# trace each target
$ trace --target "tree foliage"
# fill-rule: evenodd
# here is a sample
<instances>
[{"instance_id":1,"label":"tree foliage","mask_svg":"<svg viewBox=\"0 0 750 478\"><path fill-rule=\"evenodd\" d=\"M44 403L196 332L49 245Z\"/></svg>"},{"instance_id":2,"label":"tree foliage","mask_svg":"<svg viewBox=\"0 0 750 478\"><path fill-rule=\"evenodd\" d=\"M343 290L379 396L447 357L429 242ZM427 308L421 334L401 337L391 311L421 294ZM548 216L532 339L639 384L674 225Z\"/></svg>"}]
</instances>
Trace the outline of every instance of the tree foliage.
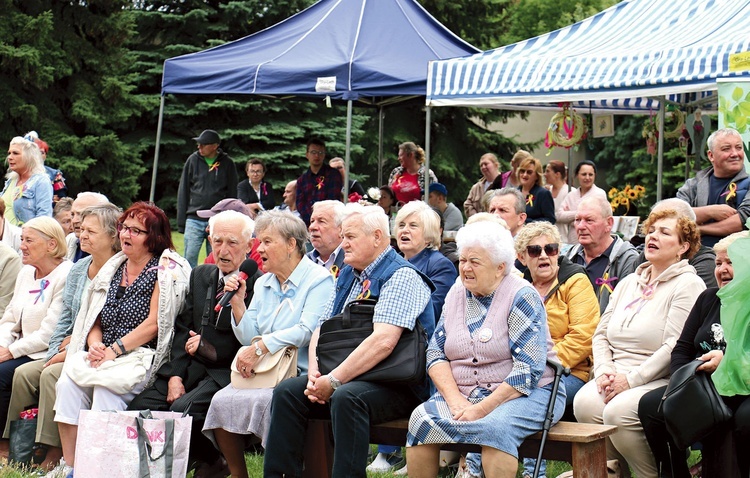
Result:
<instances>
[{"instance_id":1,"label":"tree foliage","mask_svg":"<svg viewBox=\"0 0 750 478\"><path fill-rule=\"evenodd\" d=\"M0 24L0 92L6 106L0 113L0 131L7 140L35 129L51 146L49 163L64 170L70 190L90 189L105 192L114 201L128 201L138 193L137 180L144 170L139 148L123 140L123 136L135 126L133 120L139 116L147 104L144 98L135 92L135 84L125 70L131 61L131 53L123 44L134 32L132 15L127 9L129 1L60 2L47 0L5 1L1 3L5 21Z\"/></svg>"}]
</instances>

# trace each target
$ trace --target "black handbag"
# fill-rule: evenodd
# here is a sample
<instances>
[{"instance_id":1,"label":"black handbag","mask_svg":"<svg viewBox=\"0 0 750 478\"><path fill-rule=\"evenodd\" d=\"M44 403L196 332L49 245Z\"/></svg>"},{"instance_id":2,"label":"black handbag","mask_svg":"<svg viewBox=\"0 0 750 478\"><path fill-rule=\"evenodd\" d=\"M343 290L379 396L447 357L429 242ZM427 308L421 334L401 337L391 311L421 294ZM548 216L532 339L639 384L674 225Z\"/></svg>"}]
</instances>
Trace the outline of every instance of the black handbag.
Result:
<instances>
[{"instance_id":1,"label":"black handbag","mask_svg":"<svg viewBox=\"0 0 750 478\"><path fill-rule=\"evenodd\" d=\"M373 332L373 317L376 301L371 299L364 299L351 302L345 306L343 312L327 320L321 325L316 352L320 373L328 374L346 359L354 349ZM368 371L355 378L361 381L418 384L426 379L426 356L427 338L423 326L417 321L413 330L404 329L398 342L391 354Z\"/></svg>"},{"instance_id":2,"label":"black handbag","mask_svg":"<svg viewBox=\"0 0 750 478\"><path fill-rule=\"evenodd\" d=\"M660 406L663 413L667 429L671 434L676 445L681 449L685 449L704 438L719 426L732 418L732 411L723 401L712 381L710 375L696 370L703 362L699 360L695 360L678 369L671 377Z\"/></svg>"}]
</instances>

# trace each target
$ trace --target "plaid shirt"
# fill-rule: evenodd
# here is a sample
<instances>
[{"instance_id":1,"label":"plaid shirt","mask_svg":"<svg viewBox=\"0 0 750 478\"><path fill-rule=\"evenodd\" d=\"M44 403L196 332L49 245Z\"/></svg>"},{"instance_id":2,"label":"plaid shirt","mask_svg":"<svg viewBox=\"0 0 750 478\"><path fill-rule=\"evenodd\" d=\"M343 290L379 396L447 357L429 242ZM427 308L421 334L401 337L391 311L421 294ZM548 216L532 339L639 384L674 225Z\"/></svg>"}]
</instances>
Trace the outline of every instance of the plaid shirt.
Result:
<instances>
[{"instance_id":1,"label":"plaid shirt","mask_svg":"<svg viewBox=\"0 0 750 478\"><path fill-rule=\"evenodd\" d=\"M385 323L412 330L416 324L416 320L424 310L430 298L430 290L415 270L408 267L402 267L394 272L390 279L383 283L373 317L373 323ZM391 248L387 247L376 259L361 272L354 271L355 280L344 304L352 303L362 291L362 284L369 276L372 271L384 258ZM342 312L333 310L337 291L333 291L323 311L317 327L333 316Z\"/></svg>"},{"instance_id":2,"label":"plaid shirt","mask_svg":"<svg viewBox=\"0 0 750 478\"><path fill-rule=\"evenodd\" d=\"M336 169L332 168L324 163L316 175L309 169L297 179L296 194L296 208L306 225L309 225L313 203L324 200L342 200L341 191L343 187L343 181L340 172Z\"/></svg>"}]
</instances>

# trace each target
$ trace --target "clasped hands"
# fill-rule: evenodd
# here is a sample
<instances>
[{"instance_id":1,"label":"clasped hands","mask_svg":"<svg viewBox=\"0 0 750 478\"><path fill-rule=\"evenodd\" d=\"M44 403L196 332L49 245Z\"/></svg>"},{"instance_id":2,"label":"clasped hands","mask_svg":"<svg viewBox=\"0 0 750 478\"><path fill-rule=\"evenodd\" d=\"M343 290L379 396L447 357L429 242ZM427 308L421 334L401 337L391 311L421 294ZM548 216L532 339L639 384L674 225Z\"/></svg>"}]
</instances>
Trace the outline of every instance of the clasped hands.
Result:
<instances>
[{"instance_id":1,"label":"clasped hands","mask_svg":"<svg viewBox=\"0 0 750 478\"><path fill-rule=\"evenodd\" d=\"M619 373L609 374L605 373L596 380L597 387L597 391L604 396L604 402L605 404L612 400L617 395L629 389L630 387L625 374Z\"/></svg>"},{"instance_id":2,"label":"clasped hands","mask_svg":"<svg viewBox=\"0 0 750 478\"><path fill-rule=\"evenodd\" d=\"M473 404L468 400L462 397L447 403L452 414L453 419L459 421L474 421L485 417L488 413L481 401L477 403Z\"/></svg>"},{"instance_id":3,"label":"clasped hands","mask_svg":"<svg viewBox=\"0 0 750 478\"><path fill-rule=\"evenodd\" d=\"M319 371L311 372L308 375L308 380L304 394L313 403L324 404L328 402L334 391L331 385L328 375L321 375Z\"/></svg>"},{"instance_id":4,"label":"clasped hands","mask_svg":"<svg viewBox=\"0 0 750 478\"><path fill-rule=\"evenodd\" d=\"M89 346L89 351L87 355L87 359L92 367L97 368L103 363L109 360L114 360L116 356L115 352L110 348L105 346L105 344L101 342L97 342Z\"/></svg>"}]
</instances>

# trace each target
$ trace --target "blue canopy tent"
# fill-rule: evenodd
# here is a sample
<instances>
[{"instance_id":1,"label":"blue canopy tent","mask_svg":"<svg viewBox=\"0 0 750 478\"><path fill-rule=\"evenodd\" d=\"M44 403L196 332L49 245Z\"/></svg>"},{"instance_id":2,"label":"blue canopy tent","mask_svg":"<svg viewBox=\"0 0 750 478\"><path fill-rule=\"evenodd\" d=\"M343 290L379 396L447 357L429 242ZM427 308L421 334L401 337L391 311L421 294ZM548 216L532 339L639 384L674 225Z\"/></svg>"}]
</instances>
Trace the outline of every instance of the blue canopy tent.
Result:
<instances>
[{"instance_id":1,"label":"blue canopy tent","mask_svg":"<svg viewBox=\"0 0 750 478\"><path fill-rule=\"evenodd\" d=\"M238 40L210 49L165 60L162 84L162 96L151 192L153 199L165 94L252 94L283 98L291 96L347 101L347 132L346 169L348 175L352 102L380 107L381 137L384 105L426 95L427 64L431 60L469 55L479 51L445 28L414 0L321 0L312 6L269 28ZM380 155L382 164L382 144Z\"/></svg>"},{"instance_id":2,"label":"blue canopy tent","mask_svg":"<svg viewBox=\"0 0 750 478\"><path fill-rule=\"evenodd\" d=\"M497 49L462 58L433 61L429 65L427 106L468 106L513 109L549 108L561 102L570 102L581 111L627 113L646 113L659 108L663 119L665 103L672 102L684 107L716 108L716 79L750 77L750 36L747 31L750 20L750 0L700 0L680 1L626 0L600 13L575 24L556 31ZM664 134L660 134L658 173L661 179ZM661 180L656 195L661 198Z\"/></svg>"}]
</instances>

